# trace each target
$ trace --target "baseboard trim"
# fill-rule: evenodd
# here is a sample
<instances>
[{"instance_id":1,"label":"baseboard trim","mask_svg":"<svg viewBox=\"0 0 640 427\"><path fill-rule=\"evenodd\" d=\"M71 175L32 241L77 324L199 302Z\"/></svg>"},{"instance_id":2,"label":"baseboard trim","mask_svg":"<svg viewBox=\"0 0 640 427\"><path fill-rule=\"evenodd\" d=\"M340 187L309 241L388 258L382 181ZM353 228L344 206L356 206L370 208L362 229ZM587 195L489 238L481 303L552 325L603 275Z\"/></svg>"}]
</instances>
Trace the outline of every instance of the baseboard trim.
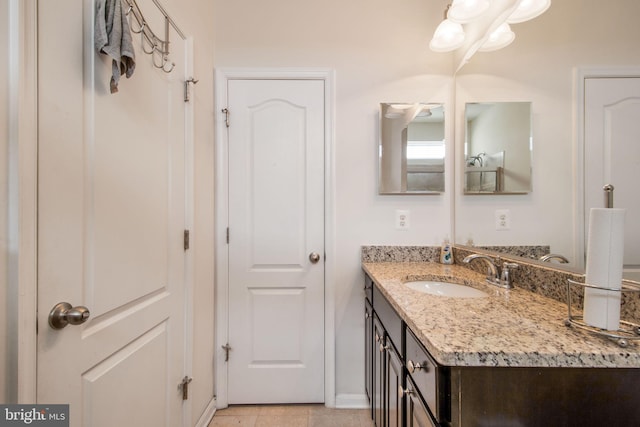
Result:
<instances>
[{"instance_id":1,"label":"baseboard trim","mask_svg":"<svg viewBox=\"0 0 640 427\"><path fill-rule=\"evenodd\" d=\"M209 403L201 416L197 422L196 421L195 427L207 427L211 421L216 411L216 400L214 397Z\"/></svg>"},{"instance_id":2,"label":"baseboard trim","mask_svg":"<svg viewBox=\"0 0 640 427\"><path fill-rule=\"evenodd\" d=\"M335 407L342 409L362 409L370 407L369 398L364 394L337 394L335 401Z\"/></svg>"}]
</instances>

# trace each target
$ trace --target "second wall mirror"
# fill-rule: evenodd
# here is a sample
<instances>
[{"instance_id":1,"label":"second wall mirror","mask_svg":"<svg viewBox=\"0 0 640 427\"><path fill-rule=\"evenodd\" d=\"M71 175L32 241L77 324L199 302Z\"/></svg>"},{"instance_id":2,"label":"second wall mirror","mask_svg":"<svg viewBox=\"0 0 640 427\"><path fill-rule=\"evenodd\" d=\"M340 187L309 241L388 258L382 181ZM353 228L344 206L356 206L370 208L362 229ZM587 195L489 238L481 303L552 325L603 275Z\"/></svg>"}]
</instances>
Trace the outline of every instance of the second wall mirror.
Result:
<instances>
[{"instance_id":1,"label":"second wall mirror","mask_svg":"<svg viewBox=\"0 0 640 427\"><path fill-rule=\"evenodd\" d=\"M464 194L524 194L531 191L532 153L531 116L531 102L484 102L482 103L467 103L465 107L464 178Z\"/></svg>"}]
</instances>

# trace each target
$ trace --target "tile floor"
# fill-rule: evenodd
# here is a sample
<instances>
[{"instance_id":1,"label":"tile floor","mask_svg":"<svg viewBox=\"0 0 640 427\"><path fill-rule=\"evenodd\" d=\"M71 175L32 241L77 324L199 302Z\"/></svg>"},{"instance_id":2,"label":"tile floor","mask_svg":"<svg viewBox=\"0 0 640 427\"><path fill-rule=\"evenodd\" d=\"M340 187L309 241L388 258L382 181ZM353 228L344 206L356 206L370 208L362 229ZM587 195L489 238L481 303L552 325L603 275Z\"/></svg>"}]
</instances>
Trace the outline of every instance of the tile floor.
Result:
<instances>
[{"instance_id":1,"label":"tile floor","mask_svg":"<svg viewBox=\"0 0 640 427\"><path fill-rule=\"evenodd\" d=\"M260 427L264 426L273 427L373 427L373 423L370 417L368 409L333 409L327 408L323 405L232 405L225 409L217 410L211 422L208 427L230 426L251 427Z\"/></svg>"}]
</instances>

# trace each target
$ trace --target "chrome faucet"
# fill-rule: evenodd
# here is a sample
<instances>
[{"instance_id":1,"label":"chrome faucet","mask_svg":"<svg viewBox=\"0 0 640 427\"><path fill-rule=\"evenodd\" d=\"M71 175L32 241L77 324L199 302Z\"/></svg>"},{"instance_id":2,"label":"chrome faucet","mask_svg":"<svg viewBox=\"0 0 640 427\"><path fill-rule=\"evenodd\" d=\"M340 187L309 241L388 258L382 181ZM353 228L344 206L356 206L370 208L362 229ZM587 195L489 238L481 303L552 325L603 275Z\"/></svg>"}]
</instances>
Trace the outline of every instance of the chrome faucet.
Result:
<instances>
[{"instance_id":1,"label":"chrome faucet","mask_svg":"<svg viewBox=\"0 0 640 427\"><path fill-rule=\"evenodd\" d=\"M497 256L495 263L492 257L482 254L471 254L463 259L463 263L469 263L476 259L484 260L487 265L487 272L486 281L491 284L508 289L513 288L512 279L512 275L511 273L513 269L518 268L518 264L508 262L504 262L500 267L500 258Z\"/></svg>"},{"instance_id":2,"label":"chrome faucet","mask_svg":"<svg viewBox=\"0 0 640 427\"><path fill-rule=\"evenodd\" d=\"M569 263L569 261L567 258L560 254L548 254L539 258L540 261L544 262L548 262L554 259L558 260L561 263Z\"/></svg>"}]
</instances>

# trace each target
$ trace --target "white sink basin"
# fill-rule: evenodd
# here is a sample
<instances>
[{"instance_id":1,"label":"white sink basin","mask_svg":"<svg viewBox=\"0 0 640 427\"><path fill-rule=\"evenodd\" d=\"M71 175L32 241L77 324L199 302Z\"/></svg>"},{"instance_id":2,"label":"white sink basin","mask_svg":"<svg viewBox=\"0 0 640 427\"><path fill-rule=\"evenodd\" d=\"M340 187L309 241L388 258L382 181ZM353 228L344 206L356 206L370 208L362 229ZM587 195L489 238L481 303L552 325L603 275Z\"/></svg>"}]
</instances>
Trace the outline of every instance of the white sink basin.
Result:
<instances>
[{"instance_id":1,"label":"white sink basin","mask_svg":"<svg viewBox=\"0 0 640 427\"><path fill-rule=\"evenodd\" d=\"M459 298L479 298L489 296L484 292L468 286L438 281L424 281L413 281L403 283L408 287L417 291L434 295L441 296Z\"/></svg>"}]
</instances>

